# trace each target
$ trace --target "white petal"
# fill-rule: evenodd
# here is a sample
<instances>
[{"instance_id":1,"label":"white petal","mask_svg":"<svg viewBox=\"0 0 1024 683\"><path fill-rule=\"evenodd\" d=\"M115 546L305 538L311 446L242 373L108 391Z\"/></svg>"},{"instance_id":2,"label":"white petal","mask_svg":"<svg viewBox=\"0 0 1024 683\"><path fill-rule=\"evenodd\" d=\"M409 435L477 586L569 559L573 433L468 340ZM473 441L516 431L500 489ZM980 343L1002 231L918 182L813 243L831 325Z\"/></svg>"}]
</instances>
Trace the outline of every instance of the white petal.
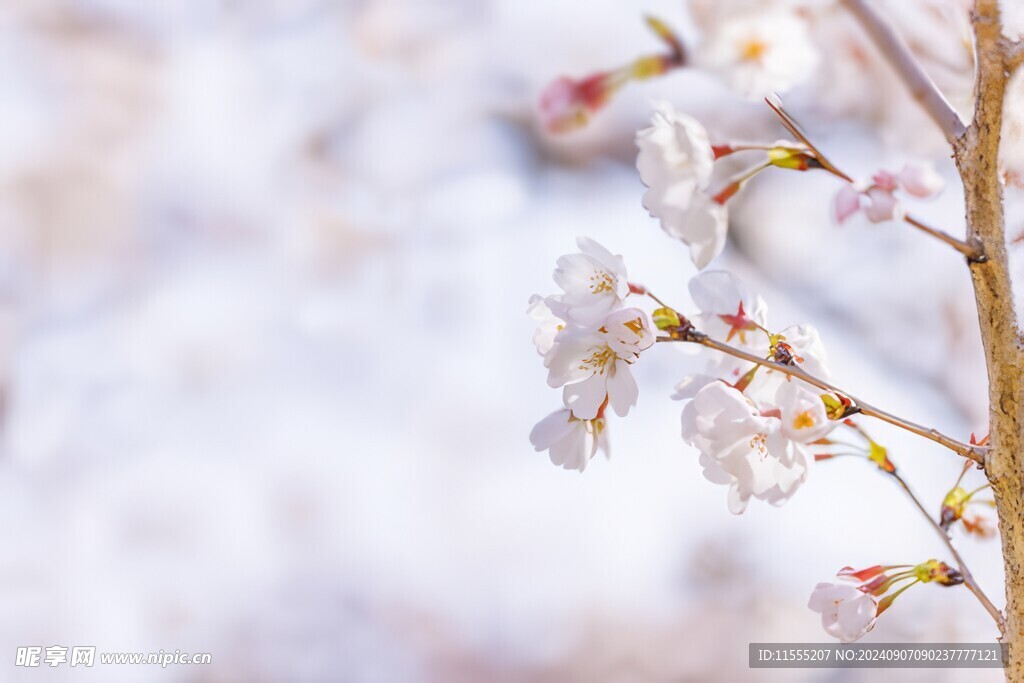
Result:
<instances>
[{"instance_id":1,"label":"white petal","mask_svg":"<svg viewBox=\"0 0 1024 683\"><path fill-rule=\"evenodd\" d=\"M563 439L575 428L570 420L572 413L567 409L561 409L553 412L536 424L530 434L530 440L537 452L549 449L554 444Z\"/></svg>"},{"instance_id":2,"label":"white petal","mask_svg":"<svg viewBox=\"0 0 1024 683\"><path fill-rule=\"evenodd\" d=\"M577 383L566 385L563 390L563 397L565 405L571 409L575 417L582 420L587 420L595 418L600 407L607 395L607 376L602 374L595 374L588 379Z\"/></svg>"},{"instance_id":3,"label":"white petal","mask_svg":"<svg viewBox=\"0 0 1024 683\"><path fill-rule=\"evenodd\" d=\"M631 373L629 364L621 360L615 362L615 367L607 381L607 391L609 403L617 415L624 418L628 413L629 409L636 404L638 397L638 387Z\"/></svg>"}]
</instances>

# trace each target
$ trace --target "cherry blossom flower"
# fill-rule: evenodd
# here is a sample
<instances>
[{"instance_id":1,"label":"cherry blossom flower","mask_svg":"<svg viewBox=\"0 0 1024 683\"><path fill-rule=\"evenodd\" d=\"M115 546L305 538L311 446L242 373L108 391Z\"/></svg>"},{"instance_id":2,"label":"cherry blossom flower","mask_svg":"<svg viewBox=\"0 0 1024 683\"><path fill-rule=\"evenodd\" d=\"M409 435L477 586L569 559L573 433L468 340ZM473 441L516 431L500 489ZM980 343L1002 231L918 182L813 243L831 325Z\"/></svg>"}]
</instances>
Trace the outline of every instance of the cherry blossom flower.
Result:
<instances>
[{"instance_id":1,"label":"cherry blossom flower","mask_svg":"<svg viewBox=\"0 0 1024 683\"><path fill-rule=\"evenodd\" d=\"M533 336L533 341L540 355L546 355L553 345L555 336L567 323L553 314L540 295L534 293L529 300L527 312L538 324Z\"/></svg>"},{"instance_id":2,"label":"cherry blossom flower","mask_svg":"<svg viewBox=\"0 0 1024 683\"><path fill-rule=\"evenodd\" d=\"M646 313L637 308L626 308L611 313L596 327L569 326L558 332L553 345L545 357L545 366L549 369L548 384L554 388L563 387L564 403L578 419L587 420L595 418L606 399L618 416L624 417L637 400L638 389L629 367L641 353L654 343L655 335Z\"/></svg>"},{"instance_id":3,"label":"cherry blossom flower","mask_svg":"<svg viewBox=\"0 0 1024 683\"><path fill-rule=\"evenodd\" d=\"M797 442L807 444L822 438L832 431L836 424L828 418L826 407L819 394L794 381L783 382L776 395L776 403L779 407L783 435Z\"/></svg>"},{"instance_id":4,"label":"cherry blossom flower","mask_svg":"<svg viewBox=\"0 0 1024 683\"><path fill-rule=\"evenodd\" d=\"M713 28L702 43L698 56L698 64L722 76L730 86L744 96L753 99L759 99L776 92L784 92L808 80L813 74L819 62L819 55L812 42L807 22L790 9L778 8L772 11L740 14L724 20Z\"/></svg>"},{"instance_id":5,"label":"cherry blossom flower","mask_svg":"<svg viewBox=\"0 0 1024 683\"><path fill-rule=\"evenodd\" d=\"M530 433L530 441L538 452L547 450L552 463L567 470L574 469L583 472L586 466L596 453L601 449L608 458L610 454L607 436L605 420L602 416L588 420L582 420L574 416L568 408L555 411L539 422Z\"/></svg>"},{"instance_id":6,"label":"cherry blossom flower","mask_svg":"<svg viewBox=\"0 0 1024 683\"><path fill-rule=\"evenodd\" d=\"M849 584L826 583L818 583L809 599L808 606L812 611L821 614L822 626L827 633L845 643L857 641L873 629L878 615L879 603L875 596Z\"/></svg>"},{"instance_id":7,"label":"cherry blossom flower","mask_svg":"<svg viewBox=\"0 0 1024 683\"><path fill-rule=\"evenodd\" d=\"M857 212L862 210L869 221L876 223L894 220L902 220L905 216L905 209L894 193L900 190L919 198L931 198L943 190L944 182L931 165L922 163L907 163L897 175L882 169L873 175L871 184L865 187L857 187L853 185L844 185L836 195L833 208L836 221L841 224Z\"/></svg>"},{"instance_id":8,"label":"cherry blossom flower","mask_svg":"<svg viewBox=\"0 0 1024 683\"><path fill-rule=\"evenodd\" d=\"M752 401L735 388L718 381L704 385L683 409L681 421L683 440L698 449L705 476L710 482L729 486L727 502L731 512L738 515L744 511L751 496L779 506L789 499L806 479L812 458L804 447L784 436L780 418L762 414Z\"/></svg>"},{"instance_id":9,"label":"cherry blossom flower","mask_svg":"<svg viewBox=\"0 0 1024 683\"><path fill-rule=\"evenodd\" d=\"M568 322L583 325L593 324L620 306L629 291L625 266L623 260L592 239L580 236L576 241L581 253L565 255L558 259L554 277L556 284L563 290L563 294L547 298L544 302L554 315Z\"/></svg>"},{"instance_id":10,"label":"cherry blossom flower","mask_svg":"<svg viewBox=\"0 0 1024 683\"><path fill-rule=\"evenodd\" d=\"M692 260L700 268L705 267L724 247L727 229L727 212L723 204L710 197L706 191L710 180L715 156L706 131L695 119L678 112L666 103L656 103L651 126L638 132L636 138L638 148L637 167L643 182L647 187L642 203L652 216L658 218L665 232L690 246Z\"/></svg>"},{"instance_id":11,"label":"cherry blossom flower","mask_svg":"<svg viewBox=\"0 0 1024 683\"><path fill-rule=\"evenodd\" d=\"M692 278L689 284L690 295L700 312L690 317L699 330L712 338L740 348L764 358L795 366L820 379L829 379L826 354L817 330L810 325L792 325L773 335L768 330L768 310L764 299L731 274L724 271L706 271ZM811 391L815 391L811 385L772 368L759 367L750 378L745 376L755 367L755 363L722 353L711 358L704 374L734 384L743 379L742 391L757 403L775 405L776 395L783 383L794 383ZM673 397L679 399L692 397L692 393L702 385L693 385L694 378L689 378L678 386Z\"/></svg>"},{"instance_id":12,"label":"cherry blossom flower","mask_svg":"<svg viewBox=\"0 0 1024 683\"><path fill-rule=\"evenodd\" d=\"M692 300L701 313L692 317L701 331L715 339L742 347L767 348L767 338L764 330L767 323L768 308L764 299L732 274L725 271L707 271L697 275L690 280L688 287Z\"/></svg>"}]
</instances>

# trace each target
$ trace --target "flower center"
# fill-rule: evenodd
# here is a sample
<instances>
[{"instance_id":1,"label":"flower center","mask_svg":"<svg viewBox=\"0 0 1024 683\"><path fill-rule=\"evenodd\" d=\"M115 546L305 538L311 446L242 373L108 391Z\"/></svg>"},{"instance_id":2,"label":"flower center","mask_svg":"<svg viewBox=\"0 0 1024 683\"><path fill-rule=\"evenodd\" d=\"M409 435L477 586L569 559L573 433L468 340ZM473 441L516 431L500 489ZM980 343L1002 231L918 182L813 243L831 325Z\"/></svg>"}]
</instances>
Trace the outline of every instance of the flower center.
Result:
<instances>
[{"instance_id":1,"label":"flower center","mask_svg":"<svg viewBox=\"0 0 1024 683\"><path fill-rule=\"evenodd\" d=\"M591 353L580 362L579 370L590 370L598 373L603 374L611 361L615 358L615 353L608 345L591 349Z\"/></svg>"},{"instance_id":2,"label":"flower center","mask_svg":"<svg viewBox=\"0 0 1024 683\"><path fill-rule=\"evenodd\" d=\"M768 452L767 445L766 446L767 434L760 433L753 436L750 442L750 447L757 450L763 458L767 456Z\"/></svg>"},{"instance_id":3,"label":"flower center","mask_svg":"<svg viewBox=\"0 0 1024 683\"><path fill-rule=\"evenodd\" d=\"M794 429L804 429L813 427L816 423L814 418L809 410L796 415L793 421L793 425Z\"/></svg>"},{"instance_id":4,"label":"flower center","mask_svg":"<svg viewBox=\"0 0 1024 683\"><path fill-rule=\"evenodd\" d=\"M750 38L741 45L740 53L742 61L760 62L768 51L770 45L758 38Z\"/></svg>"},{"instance_id":5,"label":"flower center","mask_svg":"<svg viewBox=\"0 0 1024 683\"><path fill-rule=\"evenodd\" d=\"M606 272L602 271L596 271L589 277L590 289L593 294L599 294L614 290L614 280L612 276Z\"/></svg>"},{"instance_id":6,"label":"flower center","mask_svg":"<svg viewBox=\"0 0 1024 683\"><path fill-rule=\"evenodd\" d=\"M642 339L644 335L645 327L642 318L638 316L637 318L623 323L625 327Z\"/></svg>"}]
</instances>

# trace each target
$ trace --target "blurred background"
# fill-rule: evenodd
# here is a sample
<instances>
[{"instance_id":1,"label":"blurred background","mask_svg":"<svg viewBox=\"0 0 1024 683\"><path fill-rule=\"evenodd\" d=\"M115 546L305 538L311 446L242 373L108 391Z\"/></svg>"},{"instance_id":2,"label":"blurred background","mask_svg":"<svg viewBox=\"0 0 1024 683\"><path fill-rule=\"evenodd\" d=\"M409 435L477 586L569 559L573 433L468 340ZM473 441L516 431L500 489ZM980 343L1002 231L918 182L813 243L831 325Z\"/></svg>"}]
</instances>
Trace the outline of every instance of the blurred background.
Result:
<instances>
[{"instance_id":1,"label":"blurred background","mask_svg":"<svg viewBox=\"0 0 1024 683\"><path fill-rule=\"evenodd\" d=\"M649 120L652 99L664 99L705 122L714 140L774 140L785 135L761 101L740 97L714 74L691 68L625 88L585 129L553 137L537 120L537 95L557 75L583 76L661 49L641 20L653 12L696 46L709 21L770 6L750 0L568 0L556 4L518 0L52 0L6 0L0 4L0 625L0 656L13 663L17 646L94 645L101 651L210 651L211 666L4 667L2 680L246 682L305 681L1000 681L999 672L943 670L748 670L748 642L831 642L806 604L811 589L843 567L951 558L893 483L853 458L818 464L800 494L779 510L754 502L742 517L727 512L724 489L703 480L696 453L682 444L672 386L694 367L694 356L657 347L636 368L641 400L629 418L611 423L612 459L594 461L584 474L556 469L527 440L532 425L560 404L530 340L529 295L553 292L553 264L584 233L624 255L630 275L685 311L693 269L685 246L668 238L641 206L633 136ZM824 174L762 173L731 204L730 244L715 265L735 271L766 296L775 328L807 321L820 329L837 384L883 407L962 439L986 433L985 379L968 276L957 254L902 225L831 221L835 181ZM913 160L931 160L948 182L942 197L912 209L955 235L963 231L960 191L948 149L850 19L832 2L781 2L808 20L819 59L811 78L783 95L788 108L843 167L860 177ZM972 67L965 1L879 0L954 104L969 115ZM997 634L968 591L925 585L903 596L864 641L991 642ZM960 471L958 459L932 443L872 424L870 428L934 511ZM1002 605L999 543L957 534L956 539L981 585ZM1010 184L1011 238L1024 233L1017 189ZM1020 156L1021 121L1009 114L1008 143Z\"/></svg>"}]
</instances>

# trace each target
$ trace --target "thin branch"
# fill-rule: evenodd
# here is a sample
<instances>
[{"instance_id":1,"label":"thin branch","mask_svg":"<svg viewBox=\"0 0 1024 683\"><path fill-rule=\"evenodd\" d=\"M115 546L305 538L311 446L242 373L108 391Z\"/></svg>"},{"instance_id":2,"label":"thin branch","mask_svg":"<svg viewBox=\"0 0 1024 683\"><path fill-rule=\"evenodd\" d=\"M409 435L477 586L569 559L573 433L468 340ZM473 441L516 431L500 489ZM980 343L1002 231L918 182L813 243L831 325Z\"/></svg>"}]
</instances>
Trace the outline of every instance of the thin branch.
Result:
<instances>
[{"instance_id":1,"label":"thin branch","mask_svg":"<svg viewBox=\"0 0 1024 683\"><path fill-rule=\"evenodd\" d=\"M765 99L768 105L779 118L784 127L796 138L819 163L822 169L853 186L853 178L836 166L809 138L802 128L783 107L781 101L776 97ZM972 263L981 263L986 258L983 246L978 239L961 240L941 230L932 227L909 215L904 215L903 221L912 226L954 248Z\"/></svg>"},{"instance_id":2,"label":"thin branch","mask_svg":"<svg viewBox=\"0 0 1024 683\"><path fill-rule=\"evenodd\" d=\"M851 401L852 405L849 414L858 413L879 419L940 444L964 457L971 459L980 465L984 465L984 456L986 449L961 442L943 434L936 430L919 425L877 408L852 396L848 393L829 383L813 376L796 366L783 365L713 339L703 333L690 329L680 336L657 337L658 342L684 342L698 344L788 375L804 381L827 392L834 393Z\"/></svg>"},{"instance_id":3,"label":"thin branch","mask_svg":"<svg viewBox=\"0 0 1024 683\"><path fill-rule=\"evenodd\" d=\"M924 70L907 45L887 20L883 17L865 0L839 0L858 21L910 91L913 98L921 105L943 133L948 142L955 147L966 129L959 116Z\"/></svg>"},{"instance_id":4,"label":"thin branch","mask_svg":"<svg viewBox=\"0 0 1024 683\"><path fill-rule=\"evenodd\" d=\"M905 222L951 246L967 258L969 262L983 262L986 258L983 246L977 239L972 238L967 241L960 240L945 232L927 225L907 213L903 218Z\"/></svg>"},{"instance_id":5,"label":"thin branch","mask_svg":"<svg viewBox=\"0 0 1024 683\"><path fill-rule=\"evenodd\" d=\"M964 579L964 584L975 596L996 622L1001 634L1005 635L1005 623L1003 615L995 606L976 582L973 576L953 544L949 534L938 523L926 509L903 478L893 471L890 475L895 478L930 525L939 535L951 554L958 568Z\"/></svg>"}]
</instances>

